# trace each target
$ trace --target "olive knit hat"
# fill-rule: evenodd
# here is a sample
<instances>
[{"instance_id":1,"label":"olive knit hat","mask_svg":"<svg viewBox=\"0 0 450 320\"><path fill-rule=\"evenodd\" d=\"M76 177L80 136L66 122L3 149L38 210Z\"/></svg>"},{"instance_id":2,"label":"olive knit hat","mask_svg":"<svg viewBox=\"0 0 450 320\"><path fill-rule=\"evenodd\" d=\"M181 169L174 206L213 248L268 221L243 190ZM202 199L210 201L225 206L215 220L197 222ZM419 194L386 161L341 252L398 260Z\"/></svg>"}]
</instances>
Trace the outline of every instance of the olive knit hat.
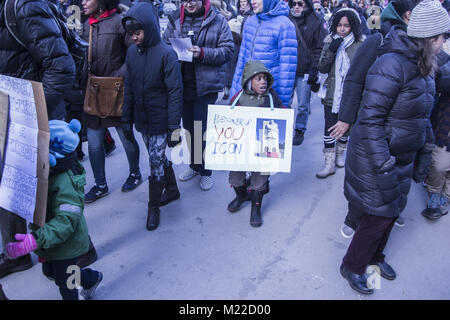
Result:
<instances>
[{"instance_id":1,"label":"olive knit hat","mask_svg":"<svg viewBox=\"0 0 450 320\"><path fill-rule=\"evenodd\" d=\"M429 38L449 32L450 26L450 18L447 12L438 0L424 0L417 5L412 11L409 23L407 29L407 35L416 38Z\"/></svg>"}]
</instances>

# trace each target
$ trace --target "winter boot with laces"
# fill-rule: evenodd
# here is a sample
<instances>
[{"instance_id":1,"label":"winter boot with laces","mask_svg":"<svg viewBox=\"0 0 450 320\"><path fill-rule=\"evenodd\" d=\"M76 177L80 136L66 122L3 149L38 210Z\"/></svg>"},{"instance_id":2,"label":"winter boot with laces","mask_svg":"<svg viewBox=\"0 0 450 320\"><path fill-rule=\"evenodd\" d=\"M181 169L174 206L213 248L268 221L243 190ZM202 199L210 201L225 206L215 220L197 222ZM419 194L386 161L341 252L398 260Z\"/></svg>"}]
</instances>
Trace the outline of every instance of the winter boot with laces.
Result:
<instances>
[{"instance_id":1,"label":"winter boot with laces","mask_svg":"<svg viewBox=\"0 0 450 320\"><path fill-rule=\"evenodd\" d=\"M439 219L442 215L440 199L440 194L434 193L430 193L428 199L427 208L422 211L422 215L430 220L435 220Z\"/></svg>"},{"instance_id":2,"label":"winter boot with laces","mask_svg":"<svg viewBox=\"0 0 450 320\"><path fill-rule=\"evenodd\" d=\"M250 195L248 191L248 186L246 182L245 184L239 187L233 187L236 194L236 196L228 205L227 209L231 212L237 212L245 202L250 200Z\"/></svg>"},{"instance_id":3,"label":"winter boot with laces","mask_svg":"<svg viewBox=\"0 0 450 320\"><path fill-rule=\"evenodd\" d=\"M336 149L334 148L324 148L323 152L324 156L324 165L320 171L316 173L316 177L322 179L334 174L336 170Z\"/></svg>"},{"instance_id":4,"label":"winter boot with laces","mask_svg":"<svg viewBox=\"0 0 450 320\"><path fill-rule=\"evenodd\" d=\"M259 227L262 225L261 206L262 200L264 195L264 191L261 191L251 190L250 194L252 206L251 208L250 225L254 227Z\"/></svg>"},{"instance_id":5,"label":"winter boot with laces","mask_svg":"<svg viewBox=\"0 0 450 320\"><path fill-rule=\"evenodd\" d=\"M336 147L336 157L335 162L336 160L336 166L339 168L343 168L345 165L345 152L347 147L347 143L341 143L338 141L337 140Z\"/></svg>"},{"instance_id":6,"label":"winter boot with laces","mask_svg":"<svg viewBox=\"0 0 450 320\"><path fill-rule=\"evenodd\" d=\"M165 183L164 181L159 181L155 179L151 179L149 176L149 194L148 213L147 222L146 226L148 230L155 230L159 225L159 219L160 211L159 207L162 193Z\"/></svg>"},{"instance_id":7,"label":"winter boot with laces","mask_svg":"<svg viewBox=\"0 0 450 320\"><path fill-rule=\"evenodd\" d=\"M180 193L178 188L174 171L172 165L171 161L169 167L168 167L164 169L165 173L166 186L161 197L160 206L162 206L167 205L167 204L180 198Z\"/></svg>"}]
</instances>

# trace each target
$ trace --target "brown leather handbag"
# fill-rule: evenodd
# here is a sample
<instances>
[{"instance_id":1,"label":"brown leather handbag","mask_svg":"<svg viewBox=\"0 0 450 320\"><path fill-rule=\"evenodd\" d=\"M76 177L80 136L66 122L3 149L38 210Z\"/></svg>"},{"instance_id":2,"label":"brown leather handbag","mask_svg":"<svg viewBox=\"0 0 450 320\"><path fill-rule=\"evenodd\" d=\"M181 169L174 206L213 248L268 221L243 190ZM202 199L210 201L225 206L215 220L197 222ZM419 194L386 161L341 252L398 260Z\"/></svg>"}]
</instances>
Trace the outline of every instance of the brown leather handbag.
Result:
<instances>
[{"instance_id":1,"label":"brown leather handbag","mask_svg":"<svg viewBox=\"0 0 450 320\"><path fill-rule=\"evenodd\" d=\"M93 29L90 25L89 41L88 60L89 73L86 90L84 104L84 112L88 114L97 116L102 118L113 117L121 117L124 97L124 79L121 77L99 77L94 75L90 72L92 57L92 35Z\"/></svg>"}]
</instances>

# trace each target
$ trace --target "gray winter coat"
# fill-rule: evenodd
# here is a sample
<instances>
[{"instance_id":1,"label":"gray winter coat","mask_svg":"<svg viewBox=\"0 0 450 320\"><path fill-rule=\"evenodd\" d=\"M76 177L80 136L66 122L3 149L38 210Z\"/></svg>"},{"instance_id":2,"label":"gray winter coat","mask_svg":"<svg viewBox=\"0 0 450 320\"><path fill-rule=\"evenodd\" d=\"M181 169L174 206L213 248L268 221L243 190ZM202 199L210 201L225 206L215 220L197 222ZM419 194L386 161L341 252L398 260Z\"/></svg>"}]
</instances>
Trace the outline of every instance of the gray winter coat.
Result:
<instances>
[{"instance_id":1,"label":"gray winter coat","mask_svg":"<svg viewBox=\"0 0 450 320\"><path fill-rule=\"evenodd\" d=\"M203 58L195 63L196 92L197 96L201 96L222 91L224 87L226 67L226 63L231 59L234 48L232 33L225 18L214 8L210 7L209 0L205 2L206 15L202 23L199 35L197 41L197 45L204 50L204 54ZM169 38L183 38L181 30L181 24L183 23L184 11L183 14L178 13L176 19L170 19L166 30L163 36L163 40L170 45ZM181 10L185 10L182 5Z\"/></svg>"}]
</instances>

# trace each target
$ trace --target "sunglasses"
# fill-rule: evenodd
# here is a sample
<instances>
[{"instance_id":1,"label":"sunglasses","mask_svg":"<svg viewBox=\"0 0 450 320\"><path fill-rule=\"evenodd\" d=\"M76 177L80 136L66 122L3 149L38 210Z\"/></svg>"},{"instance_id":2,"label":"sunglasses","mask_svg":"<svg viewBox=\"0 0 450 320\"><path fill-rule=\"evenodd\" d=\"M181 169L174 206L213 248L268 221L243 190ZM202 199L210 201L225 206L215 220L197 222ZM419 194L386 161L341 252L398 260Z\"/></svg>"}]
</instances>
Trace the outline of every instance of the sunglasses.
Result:
<instances>
[{"instance_id":1,"label":"sunglasses","mask_svg":"<svg viewBox=\"0 0 450 320\"><path fill-rule=\"evenodd\" d=\"M292 7L299 6L300 7L304 7L305 5L305 3L300 1L301 2L295 2L294 0Z\"/></svg>"}]
</instances>

